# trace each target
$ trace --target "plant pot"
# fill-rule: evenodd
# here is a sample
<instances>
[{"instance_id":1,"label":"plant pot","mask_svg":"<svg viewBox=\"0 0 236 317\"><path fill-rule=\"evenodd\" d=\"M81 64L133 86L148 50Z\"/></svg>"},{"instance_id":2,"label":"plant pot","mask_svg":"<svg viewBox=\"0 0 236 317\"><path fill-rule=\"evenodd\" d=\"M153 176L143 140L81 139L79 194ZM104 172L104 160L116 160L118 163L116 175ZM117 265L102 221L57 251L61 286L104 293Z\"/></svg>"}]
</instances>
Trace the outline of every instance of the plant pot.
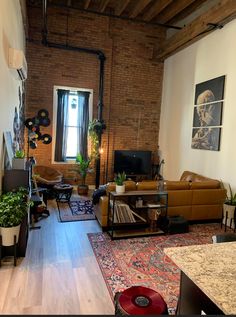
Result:
<instances>
[{"instance_id":1,"label":"plant pot","mask_svg":"<svg viewBox=\"0 0 236 317\"><path fill-rule=\"evenodd\" d=\"M125 185L116 185L116 192L117 194L121 194L125 192Z\"/></svg>"},{"instance_id":2,"label":"plant pot","mask_svg":"<svg viewBox=\"0 0 236 317\"><path fill-rule=\"evenodd\" d=\"M81 195L88 195L88 185L78 185L77 190L78 194Z\"/></svg>"},{"instance_id":3,"label":"plant pot","mask_svg":"<svg viewBox=\"0 0 236 317\"><path fill-rule=\"evenodd\" d=\"M25 170L26 160L26 158L13 158L12 161L12 168L14 169L18 169Z\"/></svg>"},{"instance_id":4,"label":"plant pot","mask_svg":"<svg viewBox=\"0 0 236 317\"><path fill-rule=\"evenodd\" d=\"M223 204L223 218L222 222L224 225L226 221L226 226L230 227L230 223L231 224L231 228L235 228L234 217L235 210L236 206L227 204ZM227 221L226 220L226 212L228 212Z\"/></svg>"},{"instance_id":5,"label":"plant pot","mask_svg":"<svg viewBox=\"0 0 236 317\"><path fill-rule=\"evenodd\" d=\"M11 227L0 227L0 233L2 237L2 245L5 246L9 246L14 245L14 235L16 235L16 243L18 242L20 229L21 224L17 225L19 226Z\"/></svg>"}]
</instances>

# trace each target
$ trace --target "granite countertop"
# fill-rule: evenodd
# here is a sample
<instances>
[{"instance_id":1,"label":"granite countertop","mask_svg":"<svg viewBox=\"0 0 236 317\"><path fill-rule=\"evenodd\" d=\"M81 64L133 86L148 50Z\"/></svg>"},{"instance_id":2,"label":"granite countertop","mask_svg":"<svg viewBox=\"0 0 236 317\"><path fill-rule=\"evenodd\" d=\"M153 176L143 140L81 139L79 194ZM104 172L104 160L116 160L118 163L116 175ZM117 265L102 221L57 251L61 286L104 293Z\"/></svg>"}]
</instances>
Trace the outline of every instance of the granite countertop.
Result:
<instances>
[{"instance_id":1,"label":"granite countertop","mask_svg":"<svg viewBox=\"0 0 236 317\"><path fill-rule=\"evenodd\" d=\"M226 315L236 314L236 242L228 242L226 243L220 243L203 245L185 246L181 247L165 248L164 251L167 256L205 293Z\"/></svg>"}]
</instances>

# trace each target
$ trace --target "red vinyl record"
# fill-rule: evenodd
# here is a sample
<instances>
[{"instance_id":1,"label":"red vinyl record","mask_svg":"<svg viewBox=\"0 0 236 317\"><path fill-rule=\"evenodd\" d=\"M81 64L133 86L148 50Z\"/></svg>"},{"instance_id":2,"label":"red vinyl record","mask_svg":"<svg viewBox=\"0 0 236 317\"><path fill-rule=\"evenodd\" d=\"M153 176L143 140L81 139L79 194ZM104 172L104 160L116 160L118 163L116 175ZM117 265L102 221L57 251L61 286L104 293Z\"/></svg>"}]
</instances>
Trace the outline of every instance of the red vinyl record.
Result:
<instances>
[{"instance_id":1,"label":"red vinyl record","mask_svg":"<svg viewBox=\"0 0 236 317\"><path fill-rule=\"evenodd\" d=\"M154 315L167 314L167 306L164 300L160 294L152 289L140 286L134 286L124 291L123 291L119 297L119 302L121 307L127 314L132 315Z\"/></svg>"}]
</instances>

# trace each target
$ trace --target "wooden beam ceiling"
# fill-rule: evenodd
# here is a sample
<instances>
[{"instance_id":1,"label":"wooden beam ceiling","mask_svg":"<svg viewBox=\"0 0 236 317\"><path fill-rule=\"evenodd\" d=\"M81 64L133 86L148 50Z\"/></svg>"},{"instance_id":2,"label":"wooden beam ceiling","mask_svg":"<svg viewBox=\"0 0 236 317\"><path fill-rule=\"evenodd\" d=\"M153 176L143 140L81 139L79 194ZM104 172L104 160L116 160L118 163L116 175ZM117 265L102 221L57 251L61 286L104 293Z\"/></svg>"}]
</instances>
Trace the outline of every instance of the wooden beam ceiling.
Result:
<instances>
[{"instance_id":1,"label":"wooden beam ceiling","mask_svg":"<svg viewBox=\"0 0 236 317\"><path fill-rule=\"evenodd\" d=\"M164 42L162 46L158 50L154 57L155 59L162 60L180 50L188 45L193 43L207 34L209 34L210 30L214 30L208 25L209 23L216 24L221 24L223 25L229 22L236 17L236 0L220 0L217 5L213 7L189 24L173 36Z\"/></svg>"},{"instance_id":2,"label":"wooden beam ceiling","mask_svg":"<svg viewBox=\"0 0 236 317\"><path fill-rule=\"evenodd\" d=\"M157 21L160 23L166 23L171 20L171 19L182 11L187 7L192 4L196 0L183 0L180 2L181 1L172 2L157 18Z\"/></svg>"},{"instance_id":3,"label":"wooden beam ceiling","mask_svg":"<svg viewBox=\"0 0 236 317\"><path fill-rule=\"evenodd\" d=\"M144 14L143 19L145 21L150 21L154 18L163 10L173 1L171 0L158 0L160 1L156 1L156 3Z\"/></svg>"},{"instance_id":4,"label":"wooden beam ceiling","mask_svg":"<svg viewBox=\"0 0 236 317\"><path fill-rule=\"evenodd\" d=\"M90 4L91 0L85 0L84 5L84 9L88 9L88 8Z\"/></svg>"},{"instance_id":5,"label":"wooden beam ceiling","mask_svg":"<svg viewBox=\"0 0 236 317\"><path fill-rule=\"evenodd\" d=\"M100 12L104 12L110 0L101 0L100 3L98 11Z\"/></svg>"},{"instance_id":6,"label":"wooden beam ceiling","mask_svg":"<svg viewBox=\"0 0 236 317\"><path fill-rule=\"evenodd\" d=\"M133 9L130 13L129 16L130 18L134 18L138 16L138 14L142 12L145 8L152 0L139 0L139 1L137 0L136 3L135 7Z\"/></svg>"},{"instance_id":7,"label":"wooden beam ceiling","mask_svg":"<svg viewBox=\"0 0 236 317\"><path fill-rule=\"evenodd\" d=\"M130 1L131 0L119 0L119 2L117 6L115 8L115 15L120 16L128 5Z\"/></svg>"}]
</instances>

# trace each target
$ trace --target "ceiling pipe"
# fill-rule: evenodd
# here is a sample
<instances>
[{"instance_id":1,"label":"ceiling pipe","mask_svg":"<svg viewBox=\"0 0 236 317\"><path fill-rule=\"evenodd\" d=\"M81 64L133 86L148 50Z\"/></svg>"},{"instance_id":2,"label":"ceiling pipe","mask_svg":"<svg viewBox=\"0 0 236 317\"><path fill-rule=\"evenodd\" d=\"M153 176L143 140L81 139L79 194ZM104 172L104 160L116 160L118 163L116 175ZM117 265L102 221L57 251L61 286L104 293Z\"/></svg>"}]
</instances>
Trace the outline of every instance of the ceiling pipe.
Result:
<instances>
[{"instance_id":1,"label":"ceiling pipe","mask_svg":"<svg viewBox=\"0 0 236 317\"><path fill-rule=\"evenodd\" d=\"M85 53L92 54L97 56L100 62L99 86L99 91L98 106L97 104L98 110L98 114L97 118L99 122L103 123L103 109L104 105L103 105L104 83L104 65L106 58L104 53L100 50L98 50L87 48L71 46L67 44L66 45L62 44L52 43L54 42L48 42L47 37L48 33L47 26L47 0L42 0L43 6L43 19L42 40L42 44L48 47L49 47L66 50L83 52ZM100 183L100 167L101 163L100 158L100 152L96 161L96 171L95 184L96 188L98 188ZM99 149L101 148L101 136L103 131L99 129L98 133ZM105 127L105 125L101 126Z\"/></svg>"}]
</instances>

